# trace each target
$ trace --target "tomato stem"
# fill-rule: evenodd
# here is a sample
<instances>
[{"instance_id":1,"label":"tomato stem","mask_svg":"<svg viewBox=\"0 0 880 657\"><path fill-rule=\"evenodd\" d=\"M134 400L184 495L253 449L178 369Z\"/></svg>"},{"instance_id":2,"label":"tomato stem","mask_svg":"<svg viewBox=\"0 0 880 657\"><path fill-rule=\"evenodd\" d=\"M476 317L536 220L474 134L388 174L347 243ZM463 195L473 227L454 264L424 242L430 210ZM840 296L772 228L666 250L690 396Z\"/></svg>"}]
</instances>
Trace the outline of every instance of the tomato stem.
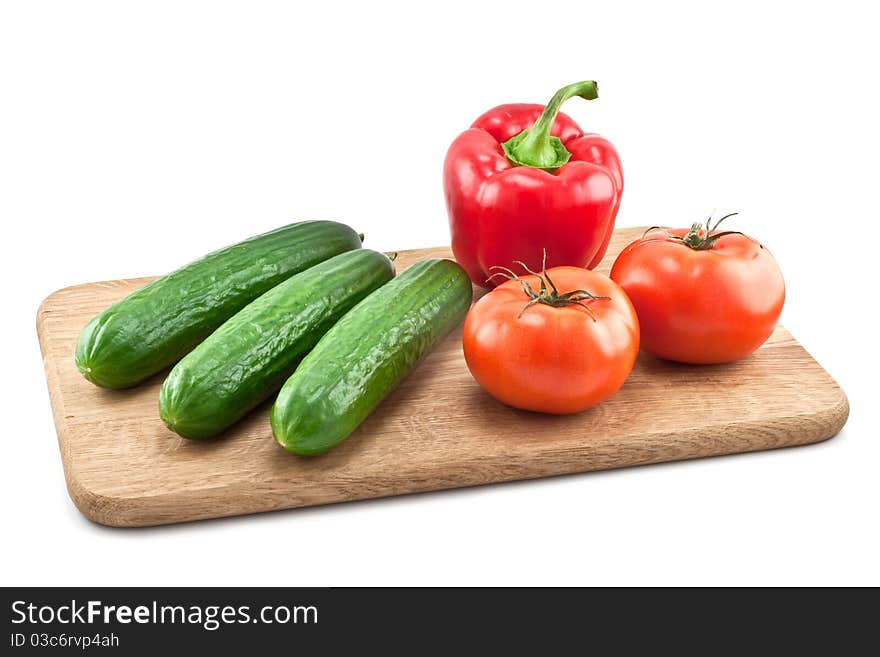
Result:
<instances>
[{"instance_id":1,"label":"tomato stem","mask_svg":"<svg viewBox=\"0 0 880 657\"><path fill-rule=\"evenodd\" d=\"M718 240L723 237L728 235L737 234L742 235L741 231L729 231L717 232L718 227L725 219L737 215L738 211L723 216L712 225L712 215L706 221L706 227L704 231L702 222L694 222L686 235L682 237L670 234L666 228L659 226L654 226L646 230L643 234L642 239L646 239L648 234L653 231L658 230L662 231L668 239L680 242L695 250L707 250L712 249Z\"/></svg>"},{"instance_id":2,"label":"tomato stem","mask_svg":"<svg viewBox=\"0 0 880 657\"><path fill-rule=\"evenodd\" d=\"M546 270L546 262L547 256L546 249L543 249L542 266L542 272L538 273L530 269L524 262L518 260L513 263L518 264L528 273L538 277L540 284L539 290L535 291L533 287L509 268L500 266L492 266L489 270L498 270L488 278L487 282L498 276L519 282L529 300L519 313L518 318L522 317L526 310L536 304L540 303L554 307L564 307L570 305L578 305L584 308L589 314L593 321L597 321L595 314L586 302L600 300L610 300L609 296L597 296L584 289L573 290L565 293L560 293Z\"/></svg>"}]
</instances>

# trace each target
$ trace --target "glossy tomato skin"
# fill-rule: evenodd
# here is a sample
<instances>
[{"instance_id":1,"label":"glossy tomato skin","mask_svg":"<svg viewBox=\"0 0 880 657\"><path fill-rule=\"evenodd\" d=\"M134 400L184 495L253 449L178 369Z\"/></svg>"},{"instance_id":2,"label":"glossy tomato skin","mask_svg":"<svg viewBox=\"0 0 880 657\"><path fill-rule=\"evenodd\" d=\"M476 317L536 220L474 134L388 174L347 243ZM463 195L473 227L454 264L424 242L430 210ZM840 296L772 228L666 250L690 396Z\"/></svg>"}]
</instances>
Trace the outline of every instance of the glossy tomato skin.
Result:
<instances>
[{"instance_id":1,"label":"glossy tomato skin","mask_svg":"<svg viewBox=\"0 0 880 657\"><path fill-rule=\"evenodd\" d=\"M720 238L710 250L695 250L679 241L667 238L663 233L653 232L627 246L614 263L611 276L626 291L637 311L642 332L642 348L661 358L685 363L708 364L731 362L748 356L766 341L777 324L785 300L785 285L779 266L766 247L744 235L732 234ZM670 235L685 236L687 230L669 230Z\"/></svg>"},{"instance_id":2,"label":"glossy tomato skin","mask_svg":"<svg viewBox=\"0 0 880 657\"><path fill-rule=\"evenodd\" d=\"M582 306L552 307L538 302L519 315L529 299L518 281L507 281L482 297L472 308L466 318L463 333L463 345L466 362L473 376L486 391L501 402L520 409L557 414L580 412L609 398L621 387L632 369L639 349L639 325L634 308L624 291L608 277L582 268L565 266L549 269L548 273L560 292L582 289L610 299L587 302L596 319ZM536 276L523 276L523 280L538 291L540 283Z\"/></svg>"}]
</instances>

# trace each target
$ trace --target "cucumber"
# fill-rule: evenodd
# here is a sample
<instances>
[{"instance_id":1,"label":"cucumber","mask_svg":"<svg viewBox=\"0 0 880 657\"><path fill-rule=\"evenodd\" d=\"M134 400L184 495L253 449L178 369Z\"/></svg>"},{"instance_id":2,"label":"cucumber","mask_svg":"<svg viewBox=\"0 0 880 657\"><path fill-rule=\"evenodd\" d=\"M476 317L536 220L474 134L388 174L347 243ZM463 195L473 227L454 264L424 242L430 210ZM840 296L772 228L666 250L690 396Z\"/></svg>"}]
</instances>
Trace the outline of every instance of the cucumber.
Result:
<instances>
[{"instance_id":1,"label":"cucumber","mask_svg":"<svg viewBox=\"0 0 880 657\"><path fill-rule=\"evenodd\" d=\"M319 455L346 439L357 427L441 339L464 318L472 299L471 281L462 268L451 260L431 259L418 262L359 303L325 334L283 386L271 411L270 420L275 439L288 451L301 455Z\"/></svg>"},{"instance_id":2,"label":"cucumber","mask_svg":"<svg viewBox=\"0 0 880 657\"><path fill-rule=\"evenodd\" d=\"M173 364L213 332L216 328L257 297L291 276L335 255L359 248L362 240L354 230L344 224L328 221L308 221L289 225L214 252L151 283L111 306L91 320L80 333L75 354L76 366L86 379L97 385L108 388L126 388L137 384Z\"/></svg>"},{"instance_id":3,"label":"cucumber","mask_svg":"<svg viewBox=\"0 0 880 657\"><path fill-rule=\"evenodd\" d=\"M159 395L159 414L169 428L185 438L200 439L215 436L234 423L277 390L291 374L299 361L334 323L356 304L394 276L394 266L384 254L363 249L338 255L286 280L251 303L221 326L174 367L162 386Z\"/></svg>"}]
</instances>

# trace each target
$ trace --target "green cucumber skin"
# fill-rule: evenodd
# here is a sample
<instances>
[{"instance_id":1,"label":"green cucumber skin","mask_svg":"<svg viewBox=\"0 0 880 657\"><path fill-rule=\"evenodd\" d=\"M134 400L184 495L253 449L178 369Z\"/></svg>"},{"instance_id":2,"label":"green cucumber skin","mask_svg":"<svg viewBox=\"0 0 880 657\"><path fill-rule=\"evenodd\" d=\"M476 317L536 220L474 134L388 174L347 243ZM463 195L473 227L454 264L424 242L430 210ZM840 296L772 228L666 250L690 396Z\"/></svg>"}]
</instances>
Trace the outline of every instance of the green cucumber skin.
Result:
<instances>
[{"instance_id":1,"label":"green cucumber skin","mask_svg":"<svg viewBox=\"0 0 880 657\"><path fill-rule=\"evenodd\" d=\"M270 420L275 439L288 451L303 456L320 455L347 438L440 340L462 321L471 304L472 290L470 279L458 264L449 260L429 259L417 263L359 303L327 332L283 386L271 411Z\"/></svg>"},{"instance_id":2,"label":"green cucumber skin","mask_svg":"<svg viewBox=\"0 0 880 657\"><path fill-rule=\"evenodd\" d=\"M196 439L210 438L222 432L279 389L294 370L298 362L341 317L361 300L393 278L394 266L386 256L371 250L361 249L336 256L286 280L251 303L221 326L174 367L161 388L159 396L159 413L166 426L185 438Z\"/></svg>"},{"instance_id":3,"label":"green cucumber skin","mask_svg":"<svg viewBox=\"0 0 880 657\"><path fill-rule=\"evenodd\" d=\"M80 333L75 354L76 365L85 378L98 386L116 389L134 386L176 362L233 315L262 294L293 275L340 253L360 248L362 240L354 230L343 224L330 221L307 221L289 225L213 252L151 283L111 306L91 320Z\"/></svg>"}]
</instances>

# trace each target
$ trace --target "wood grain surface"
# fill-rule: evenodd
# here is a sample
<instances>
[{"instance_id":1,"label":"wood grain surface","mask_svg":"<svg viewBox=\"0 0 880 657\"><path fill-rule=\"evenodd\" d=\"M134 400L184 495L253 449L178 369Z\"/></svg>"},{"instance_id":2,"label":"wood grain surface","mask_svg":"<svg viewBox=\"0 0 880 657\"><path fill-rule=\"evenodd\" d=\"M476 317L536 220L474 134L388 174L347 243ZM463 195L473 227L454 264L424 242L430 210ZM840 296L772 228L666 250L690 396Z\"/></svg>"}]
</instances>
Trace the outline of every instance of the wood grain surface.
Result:
<instances>
[{"instance_id":1,"label":"wood grain surface","mask_svg":"<svg viewBox=\"0 0 880 657\"><path fill-rule=\"evenodd\" d=\"M145 278L73 286L53 293L39 306L37 326L68 490L77 508L92 521L113 526L147 526L402 494L815 443L837 434L848 416L848 400L836 383L782 326L754 355L738 363L716 366L688 366L661 361L642 352L628 381L615 398L575 416L549 416L507 408L486 395L471 378L462 357L459 329L449 336L345 443L324 456L308 459L287 454L274 442L268 422L268 402L220 438L206 442L188 442L168 430L158 418L157 397L164 373L136 388L120 392L101 389L82 379L74 364L74 347L79 331L92 316L153 279ZM643 229L619 229L599 270L607 273L615 255ZM448 247L399 252L398 270L426 257L452 257Z\"/></svg>"}]
</instances>

